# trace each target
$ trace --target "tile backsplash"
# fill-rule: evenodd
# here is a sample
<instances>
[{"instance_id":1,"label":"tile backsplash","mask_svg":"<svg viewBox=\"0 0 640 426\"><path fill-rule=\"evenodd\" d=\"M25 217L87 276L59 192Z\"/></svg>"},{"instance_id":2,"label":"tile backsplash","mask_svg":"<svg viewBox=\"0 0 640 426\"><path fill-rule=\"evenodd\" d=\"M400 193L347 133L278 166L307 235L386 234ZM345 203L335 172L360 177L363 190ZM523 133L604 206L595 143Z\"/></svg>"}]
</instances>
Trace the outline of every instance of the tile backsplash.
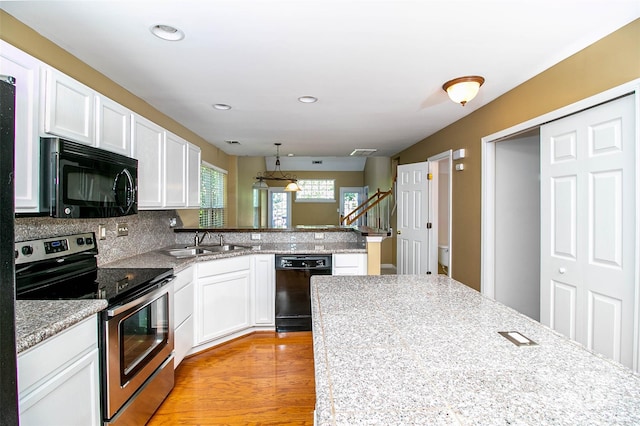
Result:
<instances>
[{"instance_id":1,"label":"tile backsplash","mask_svg":"<svg viewBox=\"0 0 640 426\"><path fill-rule=\"evenodd\" d=\"M84 219L58 219L47 217L20 217L15 220L15 242L86 232L95 232L97 239L99 225L104 225L106 232L106 240L98 240L98 264L103 265L110 262L139 254L176 243L176 235L169 225L171 217L177 219L177 227L181 227L182 223L178 214L173 210L166 211L141 211L136 215L114 218ZM117 237L117 223L128 223L128 236Z\"/></svg>"}]
</instances>

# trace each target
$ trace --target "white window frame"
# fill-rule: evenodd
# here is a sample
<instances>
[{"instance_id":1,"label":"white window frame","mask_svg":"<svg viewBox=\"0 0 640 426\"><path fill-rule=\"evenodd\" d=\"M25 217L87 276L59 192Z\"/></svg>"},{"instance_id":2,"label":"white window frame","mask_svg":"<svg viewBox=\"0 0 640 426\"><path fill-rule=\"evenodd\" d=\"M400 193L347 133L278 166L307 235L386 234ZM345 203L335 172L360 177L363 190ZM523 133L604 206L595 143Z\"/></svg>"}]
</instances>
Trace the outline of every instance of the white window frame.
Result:
<instances>
[{"instance_id":1,"label":"white window frame","mask_svg":"<svg viewBox=\"0 0 640 426\"><path fill-rule=\"evenodd\" d=\"M336 183L335 179L298 179L298 183L300 186L300 182L309 181L329 181L333 182L333 198L329 199L330 198L299 198L300 192L296 192L295 203L335 203L336 201L335 197L336 193Z\"/></svg>"},{"instance_id":2,"label":"white window frame","mask_svg":"<svg viewBox=\"0 0 640 426\"><path fill-rule=\"evenodd\" d=\"M227 223L228 217L228 209L227 194L226 194L228 186L228 171L221 168L213 165L204 161L201 161L201 167L205 167L221 173L227 176L223 189L224 193L223 197L224 197L223 205L222 209L223 213L223 224L219 227L225 227ZM203 207L202 204L206 198L201 196L201 206L199 210L199 217L202 210L209 210L213 208L209 207ZM201 181L202 183L202 176ZM200 225L200 218L199 223Z\"/></svg>"}]
</instances>

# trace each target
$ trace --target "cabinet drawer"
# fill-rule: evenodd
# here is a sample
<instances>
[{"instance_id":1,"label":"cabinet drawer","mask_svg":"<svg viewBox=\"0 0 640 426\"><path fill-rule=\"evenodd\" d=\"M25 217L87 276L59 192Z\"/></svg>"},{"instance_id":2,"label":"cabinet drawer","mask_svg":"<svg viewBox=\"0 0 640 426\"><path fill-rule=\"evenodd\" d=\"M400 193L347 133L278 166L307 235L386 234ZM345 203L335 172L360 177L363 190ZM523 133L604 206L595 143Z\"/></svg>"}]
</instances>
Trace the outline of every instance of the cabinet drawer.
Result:
<instances>
[{"instance_id":1,"label":"cabinet drawer","mask_svg":"<svg viewBox=\"0 0 640 426\"><path fill-rule=\"evenodd\" d=\"M198 279L205 277L250 269L251 256L240 256L232 258L215 260L206 262L197 263L198 271Z\"/></svg>"},{"instance_id":2,"label":"cabinet drawer","mask_svg":"<svg viewBox=\"0 0 640 426\"><path fill-rule=\"evenodd\" d=\"M193 316L189 316L175 331L174 336L175 353L174 351L174 367L177 368L178 366L193 346L194 330L194 323Z\"/></svg>"},{"instance_id":3,"label":"cabinet drawer","mask_svg":"<svg viewBox=\"0 0 640 426\"><path fill-rule=\"evenodd\" d=\"M40 381L57 372L66 365L97 347L97 315L88 318L53 337L18 355L18 385L19 393L23 394Z\"/></svg>"},{"instance_id":4,"label":"cabinet drawer","mask_svg":"<svg viewBox=\"0 0 640 426\"><path fill-rule=\"evenodd\" d=\"M180 326L193 312L194 294L194 285L192 281L187 285L174 294L174 323L176 328Z\"/></svg>"},{"instance_id":5,"label":"cabinet drawer","mask_svg":"<svg viewBox=\"0 0 640 426\"><path fill-rule=\"evenodd\" d=\"M193 281L193 267L189 267L183 270L178 273L175 273L176 277L174 281L174 290L176 293L185 286Z\"/></svg>"}]
</instances>

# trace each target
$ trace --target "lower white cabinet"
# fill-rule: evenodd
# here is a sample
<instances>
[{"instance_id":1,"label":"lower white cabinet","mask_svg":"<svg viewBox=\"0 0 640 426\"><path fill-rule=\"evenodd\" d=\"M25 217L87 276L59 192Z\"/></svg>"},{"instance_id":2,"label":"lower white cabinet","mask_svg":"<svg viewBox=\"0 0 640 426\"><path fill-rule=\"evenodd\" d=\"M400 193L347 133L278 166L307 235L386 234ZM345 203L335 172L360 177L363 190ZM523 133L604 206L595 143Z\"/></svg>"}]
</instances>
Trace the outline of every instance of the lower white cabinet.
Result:
<instances>
[{"instance_id":1,"label":"lower white cabinet","mask_svg":"<svg viewBox=\"0 0 640 426\"><path fill-rule=\"evenodd\" d=\"M95 315L75 325L61 333L18 355L18 380L20 423L22 426L51 424L75 426L88 426L101 424L99 391L99 367L97 319Z\"/></svg>"},{"instance_id":2,"label":"lower white cabinet","mask_svg":"<svg viewBox=\"0 0 640 426\"><path fill-rule=\"evenodd\" d=\"M198 263L197 268L198 277L196 286L195 335L195 344L199 345L235 332L248 328L252 325L251 316L251 256L240 256L231 258Z\"/></svg>"},{"instance_id":3,"label":"lower white cabinet","mask_svg":"<svg viewBox=\"0 0 640 426\"><path fill-rule=\"evenodd\" d=\"M174 349L174 367L176 369L193 346L194 324L193 318L194 304L194 292L193 267L190 267L176 274L176 278L174 282Z\"/></svg>"},{"instance_id":4,"label":"lower white cabinet","mask_svg":"<svg viewBox=\"0 0 640 426\"><path fill-rule=\"evenodd\" d=\"M254 325L259 326L275 326L275 256L272 254L261 254L252 256L252 277L253 299Z\"/></svg>"},{"instance_id":5,"label":"lower white cabinet","mask_svg":"<svg viewBox=\"0 0 640 426\"><path fill-rule=\"evenodd\" d=\"M332 262L332 275L367 275L367 253L338 253L333 255Z\"/></svg>"}]
</instances>

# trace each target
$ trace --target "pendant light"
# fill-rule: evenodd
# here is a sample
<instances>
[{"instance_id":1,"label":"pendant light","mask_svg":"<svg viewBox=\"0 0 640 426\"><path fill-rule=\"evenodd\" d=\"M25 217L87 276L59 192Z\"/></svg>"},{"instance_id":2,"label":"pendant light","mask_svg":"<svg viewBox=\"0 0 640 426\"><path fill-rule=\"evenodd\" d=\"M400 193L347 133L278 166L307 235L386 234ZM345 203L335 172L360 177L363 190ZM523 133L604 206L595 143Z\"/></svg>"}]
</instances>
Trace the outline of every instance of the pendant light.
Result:
<instances>
[{"instance_id":1,"label":"pendant light","mask_svg":"<svg viewBox=\"0 0 640 426\"><path fill-rule=\"evenodd\" d=\"M273 172L266 171L258 174L255 178L257 182L253 184L253 189L265 190L269 187L265 181L284 181L288 182L285 187L285 192L296 192L302 190L297 183L296 177L283 173L280 168L280 159L279 148L282 143L273 143L276 147L276 157L275 168Z\"/></svg>"}]
</instances>

